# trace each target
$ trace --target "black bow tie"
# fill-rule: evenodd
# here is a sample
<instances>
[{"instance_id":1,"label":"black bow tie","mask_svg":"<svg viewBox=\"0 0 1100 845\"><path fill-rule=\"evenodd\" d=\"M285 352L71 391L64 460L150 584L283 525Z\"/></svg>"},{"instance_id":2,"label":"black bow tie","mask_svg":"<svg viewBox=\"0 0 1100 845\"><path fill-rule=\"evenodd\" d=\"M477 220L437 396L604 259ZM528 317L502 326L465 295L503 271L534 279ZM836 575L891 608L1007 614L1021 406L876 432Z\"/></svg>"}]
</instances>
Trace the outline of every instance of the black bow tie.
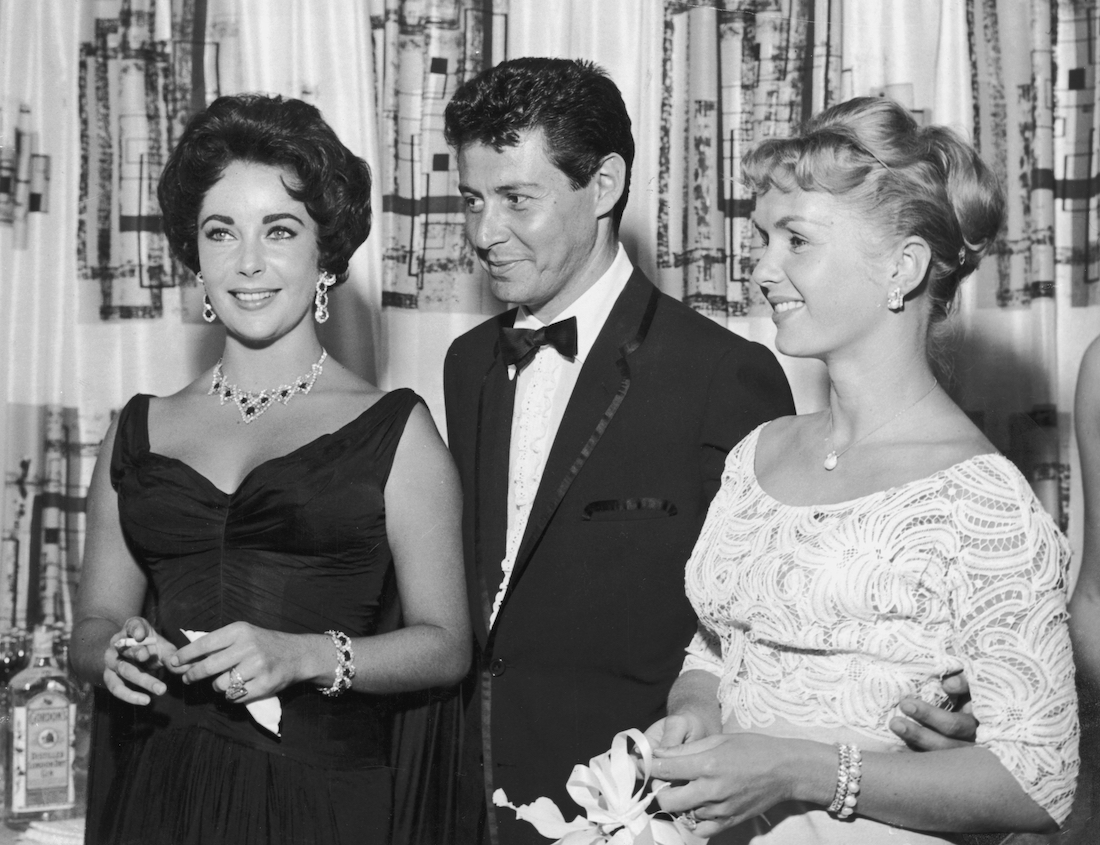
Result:
<instances>
[{"instance_id":1,"label":"black bow tie","mask_svg":"<svg viewBox=\"0 0 1100 845\"><path fill-rule=\"evenodd\" d=\"M549 344L562 355L571 359L575 358L578 350L577 343L577 319L572 317L539 329L519 329L502 327L499 341L505 363L521 370L532 361L539 348Z\"/></svg>"}]
</instances>

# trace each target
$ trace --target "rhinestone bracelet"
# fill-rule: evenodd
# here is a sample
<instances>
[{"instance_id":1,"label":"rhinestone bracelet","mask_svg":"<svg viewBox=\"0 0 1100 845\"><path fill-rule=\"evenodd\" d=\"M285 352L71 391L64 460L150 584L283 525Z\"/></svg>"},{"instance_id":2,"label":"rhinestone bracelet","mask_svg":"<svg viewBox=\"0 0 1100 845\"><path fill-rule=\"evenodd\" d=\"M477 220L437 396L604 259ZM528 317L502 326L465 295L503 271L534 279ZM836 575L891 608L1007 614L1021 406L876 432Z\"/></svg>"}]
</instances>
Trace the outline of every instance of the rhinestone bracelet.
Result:
<instances>
[{"instance_id":1,"label":"rhinestone bracelet","mask_svg":"<svg viewBox=\"0 0 1100 845\"><path fill-rule=\"evenodd\" d=\"M331 697L335 697L340 695L351 687L356 671L353 661L353 652L350 638L345 633L334 630L329 630L325 632L332 640L337 652L337 662L332 686L321 690L324 695Z\"/></svg>"},{"instance_id":2,"label":"rhinestone bracelet","mask_svg":"<svg viewBox=\"0 0 1100 845\"><path fill-rule=\"evenodd\" d=\"M854 813L860 790L862 756L858 748L853 745L837 744L838 755L837 783L833 799L828 808L828 812L836 814L839 819L846 819Z\"/></svg>"}]
</instances>

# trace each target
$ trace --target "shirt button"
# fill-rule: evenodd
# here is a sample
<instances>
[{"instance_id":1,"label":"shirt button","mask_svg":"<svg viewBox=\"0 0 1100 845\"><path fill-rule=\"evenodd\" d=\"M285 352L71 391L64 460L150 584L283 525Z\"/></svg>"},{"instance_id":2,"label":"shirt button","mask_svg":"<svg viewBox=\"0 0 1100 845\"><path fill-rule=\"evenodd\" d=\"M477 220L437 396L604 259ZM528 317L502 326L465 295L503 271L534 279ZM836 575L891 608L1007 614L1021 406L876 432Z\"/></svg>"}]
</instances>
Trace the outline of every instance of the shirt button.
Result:
<instances>
[{"instance_id":1,"label":"shirt button","mask_svg":"<svg viewBox=\"0 0 1100 845\"><path fill-rule=\"evenodd\" d=\"M505 660L501 658L494 658L490 664L490 674L494 677L499 677L504 674L507 667Z\"/></svg>"}]
</instances>

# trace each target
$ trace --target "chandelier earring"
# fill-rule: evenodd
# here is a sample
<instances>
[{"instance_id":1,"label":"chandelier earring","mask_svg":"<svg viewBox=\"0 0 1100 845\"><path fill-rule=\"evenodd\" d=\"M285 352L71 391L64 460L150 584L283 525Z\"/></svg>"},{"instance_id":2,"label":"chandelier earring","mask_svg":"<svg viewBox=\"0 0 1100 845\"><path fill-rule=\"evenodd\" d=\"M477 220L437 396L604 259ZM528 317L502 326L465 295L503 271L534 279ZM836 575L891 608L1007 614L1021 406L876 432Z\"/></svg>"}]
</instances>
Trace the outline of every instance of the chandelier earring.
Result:
<instances>
[{"instance_id":1,"label":"chandelier earring","mask_svg":"<svg viewBox=\"0 0 1100 845\"><path fill-rule=\"evenodd\" d=\"M216 315L208 296L204 290L202 301L202 315L205 322L212 323L216 320ZM202 273L198 272L196 276L200 284L205 284Z\"/></svg>"},{"instance_id":2,"label":"chandelier earring","mask_svg":"<svg viewBox=\"0 0 1100 845\"><path fill-rule=\"evenodd\" d=\"M335 284L336 280L334 275L324 270L319 276L316 284L315 305L315 319L318 324L323 323L327 321L329 317L328 304L328 288Z\"/></svg>"},{"instance_id":3,"label":"chandelier earring","mask_svg":"<svg viewBox=\"0 0 1100 845\"><path fill-rule=\"evenodd\" d=\"M887 305L888 309L894 312L899 312L904 310L904 298L900 287L894 287L889 293L887 301Z\"/></svg>"}]
</instances>

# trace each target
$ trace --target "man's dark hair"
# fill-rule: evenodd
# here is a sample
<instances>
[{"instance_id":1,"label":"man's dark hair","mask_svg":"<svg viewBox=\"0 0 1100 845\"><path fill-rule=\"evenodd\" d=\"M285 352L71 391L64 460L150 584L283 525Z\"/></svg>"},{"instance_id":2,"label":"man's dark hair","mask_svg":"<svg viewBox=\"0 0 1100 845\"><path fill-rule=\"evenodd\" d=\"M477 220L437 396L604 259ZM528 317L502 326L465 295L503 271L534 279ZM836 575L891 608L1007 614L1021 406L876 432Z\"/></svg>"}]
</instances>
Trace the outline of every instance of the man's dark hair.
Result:
<instances>
[{"instance_id":1,"label":"man's dark hair","mask_svg":"<svg viewBox=\"0 0 1100 845\"><path fill-rule=\"evenodd\" d=\"M612 220L617 231L627 201L634 150L630 119L618 88L602 69L590 61L547 58L521 58L500 63L463 83L445 109L445 136L448 144L458 152L471 143L483 143L497 150L517 145L522 131L539 129L544 133L547 157L566 176L575 190L587 185L608 155L617 152L626 163L626 179L623 192L613 211Z\"/></svg>"},{"instance_id":2,"label":"man's dark hair","mask_svg":"<svg viewBox=\"0 0 1100 845\"><path fill-rule=\"evenodd\" d=\"M191 271L198 272L198 215L207 192L221 178L227 165L239 161L281 167L293 174L295 184L286 184L289 196L303 203L318 228L319 269L333 274L339 282L346 279L349 259L366 238L371 227L370 172L366 164L343 145L315 107L297 99L246 94L220 97L191 119L162 172L158 189L165 233L172 250Z\"/></svg>"}]
</instances>

